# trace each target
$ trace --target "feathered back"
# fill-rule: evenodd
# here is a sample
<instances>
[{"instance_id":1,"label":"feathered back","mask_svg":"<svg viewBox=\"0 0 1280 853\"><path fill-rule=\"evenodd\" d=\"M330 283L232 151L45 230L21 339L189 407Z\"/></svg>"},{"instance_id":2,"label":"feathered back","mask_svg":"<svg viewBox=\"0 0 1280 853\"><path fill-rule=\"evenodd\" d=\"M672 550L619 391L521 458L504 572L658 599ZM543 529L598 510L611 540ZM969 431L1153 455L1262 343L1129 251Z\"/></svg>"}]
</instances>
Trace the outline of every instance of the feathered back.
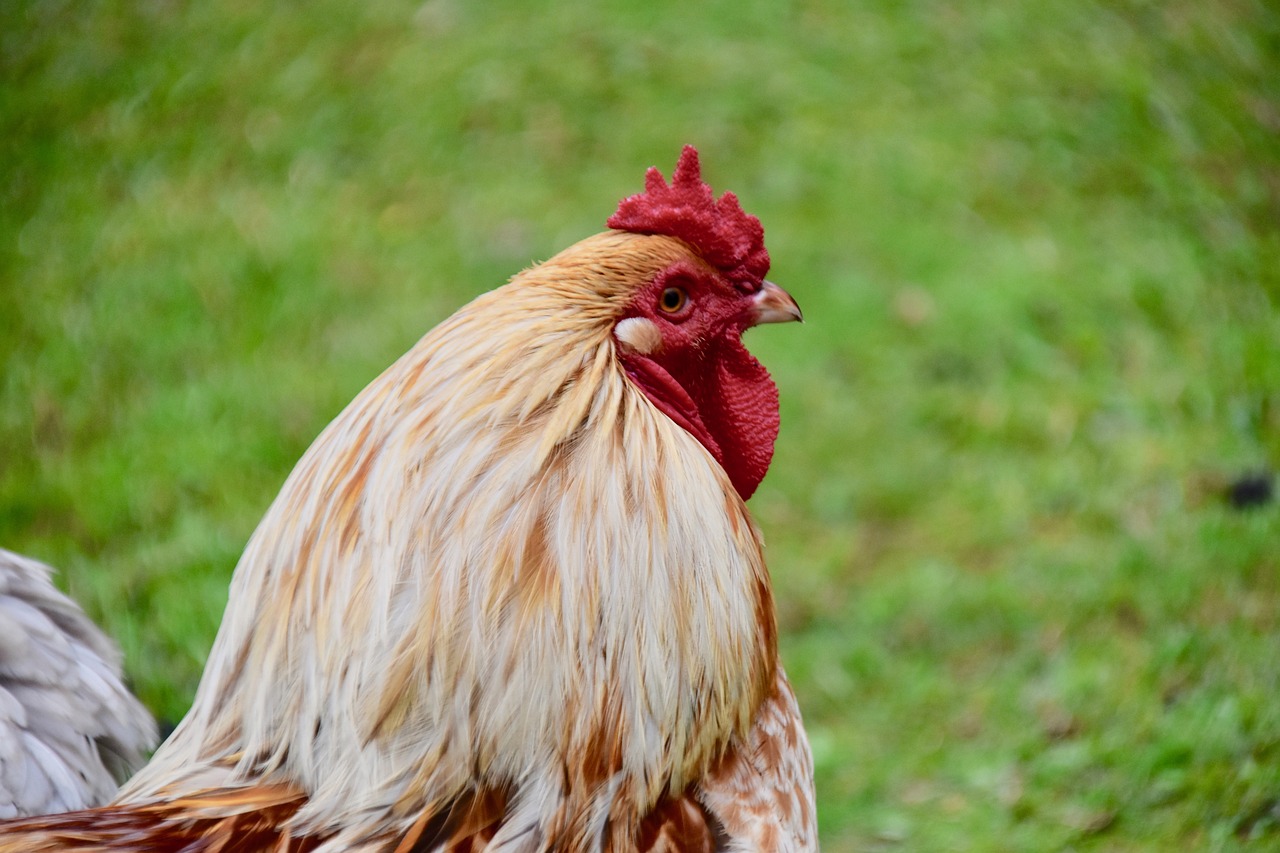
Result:
<instances>
[{"instance_id":1,"label":"feathered back","mask_svg":"<svg viewBox=\"0 0 1280 853\"><path fill-rule=\"evenodd\" d=\"M501 802L506 818L493 843L522 836L574 850L641 815L703 774L746 727L774 680L775 642L772 603L758 536L724 471L693 437L659 413L626 377L616 357L612 328L634 290L690 251L671 237L610 232L590 238L474 301L434 330L360 394L308 449L250 542L235 572L228 607L191 713L124 794L129 802L247 778L296 782L310 797L290 826L298 831L331 834L332 850L442 824L435 818L462 803Z\"/></svg>"},{"instance_id":2,"label":"feathered back","mask_svg":"<svg viewBox=\"0 0 1280 853\"><path fill-rule=\"evenodd\" d=\"M118 650L76 604L54 587L49 566L0 548L0 818L71 811L105 803L114 795L118 784L142 763L157 739L156 723L123 683Z\"/></svg>"}]
</instances>

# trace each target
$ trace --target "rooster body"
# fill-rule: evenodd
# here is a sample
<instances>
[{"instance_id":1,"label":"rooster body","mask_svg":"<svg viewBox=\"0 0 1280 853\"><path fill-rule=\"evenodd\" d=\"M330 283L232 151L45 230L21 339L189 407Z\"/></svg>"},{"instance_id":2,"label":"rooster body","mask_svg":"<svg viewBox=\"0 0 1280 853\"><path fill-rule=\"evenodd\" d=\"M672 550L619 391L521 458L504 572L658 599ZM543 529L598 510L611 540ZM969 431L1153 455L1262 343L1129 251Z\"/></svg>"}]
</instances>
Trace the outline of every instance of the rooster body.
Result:
<instances>
[{"instance_id":1,"label":"rooster body","mask_svg":"<svg viewBox=\"0 0 1280 853\"><path fill-rule=\"evenodd\" d=\"M40 815L99 806L112 798L120 781L140 765L157 740L155 721L122 682L119 651L74 602L54 587L49 566L0 548L0 817Z\"/></svg>"},{"instance_id":2,"label":"rooster body","mask_svg":"<svg viewBox=\"0 0 1280 853\"><path fill-rule=\"evenodd\" d=\"M235 574L224 618L191 712L110 810L16 826L27 850L75 844L104 849L229 849L605 851L802 850L816 847L811 764L796 704L777 660L773 603L759 535L743 503L767 467L777 426L776 388L738 340L751 324L799 318L791 298L762 279L759 224L728 197L716 203L698 176L697 155L687 148L670 189L702 205L703 233L656 224L645 208L672 209L650 174L648 194L624 201L610 231L583 241L457 311L365 389L319 437L294 470L246 548Z\"/></svg>"}]
</instances>

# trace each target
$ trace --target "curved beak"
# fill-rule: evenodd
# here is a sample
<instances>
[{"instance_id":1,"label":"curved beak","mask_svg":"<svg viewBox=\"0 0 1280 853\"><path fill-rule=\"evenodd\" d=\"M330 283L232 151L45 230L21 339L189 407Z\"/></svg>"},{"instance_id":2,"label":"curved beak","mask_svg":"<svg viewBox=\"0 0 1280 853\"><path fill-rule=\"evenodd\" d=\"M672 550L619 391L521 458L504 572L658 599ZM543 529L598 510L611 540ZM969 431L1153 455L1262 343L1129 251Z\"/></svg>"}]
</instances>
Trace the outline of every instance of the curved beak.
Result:
<instances>
[{"instance_id":1,"label":"curved beak","mask_svg":"<svg viewBox=\"0 0 1280 853\"><path fill-rule=\"evenodd\" d=\"M803 315L796 301L785 290L769 281L764 280L761 290L752 298L755 304L753 325L794 321L803 322Z\"/></svg>"}]
</instances>

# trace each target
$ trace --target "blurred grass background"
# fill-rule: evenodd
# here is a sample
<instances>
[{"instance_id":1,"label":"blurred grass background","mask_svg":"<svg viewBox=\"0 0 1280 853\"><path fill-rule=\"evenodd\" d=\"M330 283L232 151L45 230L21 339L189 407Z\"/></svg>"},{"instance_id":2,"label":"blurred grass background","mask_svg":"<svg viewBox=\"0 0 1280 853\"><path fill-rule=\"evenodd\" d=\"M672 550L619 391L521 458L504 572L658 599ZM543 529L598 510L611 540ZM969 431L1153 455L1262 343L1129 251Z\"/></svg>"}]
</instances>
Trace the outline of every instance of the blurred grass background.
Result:
<instances>
[{"instance_id":1,"label":"blurred grass background","mask_svg":"<svg viewBox=\"0 0 1280 853\"><path fill-rule=\"evenodd\" d=\"M67 587L122 644L139 691L156 713L177 719L191 698L242 546L291 466L319 430L372 377L454 308L528 264L596 231L651 164L669 173L682 143L698 144L712 185L736 191L767 227L773 273L805 306L807 325L752 332L750 343L781 385L784 425L771 475L751 504L769 540L785 648L815 749L825 850L1273 850L1280 842L1280 522L1275 505L1235 512L1220 497L1229 478L1275 465L1280 446L1280 11L1267 2L762 2L463 3L10 2L0 15L0 543L59 565Z\"/></svg>"}]
</instances>

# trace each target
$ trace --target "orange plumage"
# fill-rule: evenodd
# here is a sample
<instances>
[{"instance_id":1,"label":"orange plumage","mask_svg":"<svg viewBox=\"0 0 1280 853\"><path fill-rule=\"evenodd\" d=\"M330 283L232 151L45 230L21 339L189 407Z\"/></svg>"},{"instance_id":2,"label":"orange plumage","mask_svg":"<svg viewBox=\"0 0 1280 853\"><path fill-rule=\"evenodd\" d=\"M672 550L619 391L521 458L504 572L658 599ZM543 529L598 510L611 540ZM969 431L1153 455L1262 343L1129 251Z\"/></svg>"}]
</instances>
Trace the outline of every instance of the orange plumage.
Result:
<instances>
[{"instance_id":1,"label":"orange plumage","mask_svg":"<svg viewBox=\"0 0 1280 853\"><path fill-rule=\"evenodd\" d=\"M625 201L606 232L583 241L457 311L359 394L305 453L252 538L235 572L226 612L191 712L109 808L0 826L0 850L102 849L107 850L666 851L816 849L812 768L797 706L778 662L772 597L759 536L743 503L767 468L777 427L777 389L739 340L750 325L800 318L791 297L762 278L769 265L758 223L730 195L715 201L699 177L696 152L686 149L670 187L651 171L645 194Z\"/></svg>"}]
</instances>

